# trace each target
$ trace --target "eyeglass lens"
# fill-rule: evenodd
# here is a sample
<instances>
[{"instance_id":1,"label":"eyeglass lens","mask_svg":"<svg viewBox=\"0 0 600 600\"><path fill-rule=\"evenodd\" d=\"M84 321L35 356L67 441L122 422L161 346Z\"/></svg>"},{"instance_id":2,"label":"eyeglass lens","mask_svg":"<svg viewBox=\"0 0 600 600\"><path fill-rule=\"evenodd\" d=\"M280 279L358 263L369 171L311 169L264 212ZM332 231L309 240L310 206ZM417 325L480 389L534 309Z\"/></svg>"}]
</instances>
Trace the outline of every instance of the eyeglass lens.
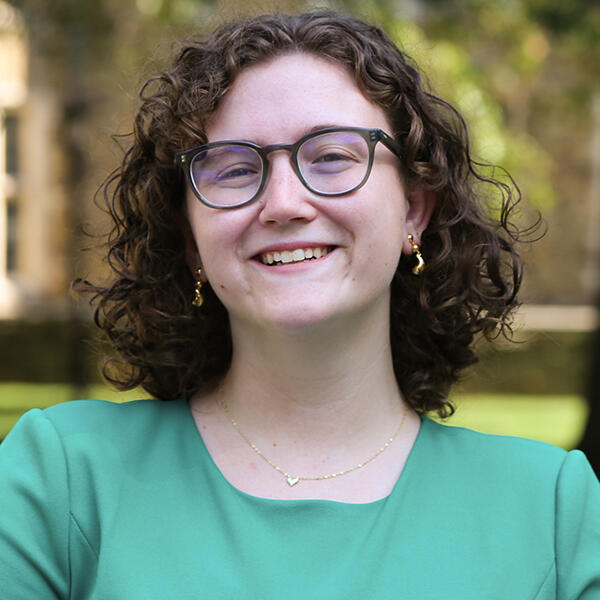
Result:
<instances>
[{"instance_id":1,"label":"eyeglass lens","mask_svg":"<svg viewBox=\"0 0 600 600\"><path fill-rule=\"evenodd\" d=\"M340 194L348 192L361 184L367 172L369 163L369 146L366 140L356 132L342 131L325 133L308 138L297 150L297 166L304 184L317 193L328 194ZM213 147L201 152L194 157L191 164L192 179L197 190L203 198L211 204L219 206L233 206L245 203L255 196L259 189L263 178L263 162L259 153L251 147L234 144L226 144Z\"/></svg>"}]
</instances>

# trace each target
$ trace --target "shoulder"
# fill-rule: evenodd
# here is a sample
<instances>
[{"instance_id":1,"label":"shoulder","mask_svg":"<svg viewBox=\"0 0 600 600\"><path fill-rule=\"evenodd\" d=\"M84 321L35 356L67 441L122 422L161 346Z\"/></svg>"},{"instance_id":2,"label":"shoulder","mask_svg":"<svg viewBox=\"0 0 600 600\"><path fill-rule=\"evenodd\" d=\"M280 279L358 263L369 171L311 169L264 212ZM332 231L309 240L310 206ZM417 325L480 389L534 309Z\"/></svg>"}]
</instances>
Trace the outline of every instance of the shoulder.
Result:
<instances>
[{"instance_id":1,"label":"shoulder","mask_svg":"<svg viewBox=\"0 0 600 600\"><path fill-rule=\"evenodd\" d=\"M465 461L472 465L480 464L488 468L494 464L501 468L514 468L527 469L534 465L538 467L553 469L559 468L567 455L567 451L563 449L541 441L505 435L496 435L483 433L469 429L441 424L429 419L424 419L423 426L429 438L439 451L450 454L453 458Z\"/></svg>"},{"instance_id":2,"label":"shoulder","mask_svg":"<svg viewBox=\"0 0 600 600\"><path fill-rule=\"evenodd\" d=\"M591 498L600 499L600 486L584 454L577 450L567 451L543 442L516 437L485 434L462 428L443 425L424 418L420 438L418 469L426 472L426 479L423 483L429 494L438 494L440 505L453 506L460 511L466 510L472 517L478 513L483 521L490 518L508 528L521 527L531 535L545 537L572 509L580 517ZM597 521L600 513L600 500L595 509Z\"/></svg>"},{"instance_id":3,"label":"shoulder","mask_svg":"<svg viewBox=\"0 0 600 600\"><path fill-rule=\"evenodd\" d=\"M466 487L476 486L480 490L488 489L490 493L503 496L534 491L545 495L548 499L553 497L561 471L573 464L582 462L587 465L585 457L578 451L568 452L561 448L542 442L518 437L486 434L459 427L443 425L428 419L424 419L422 428L428 460L440 477L456 483L461 482Z\"/></svg>"},{"instance_id":4,"label":"shoulder","mask_svg":"<svg viewBox=\"0 0 600 600\"><path fill-rule=\"evenodd\" d=\"M67 460L80 464L84 455L86 464L91 456L103 461L112 456L129 456L128 460L144 460L159 450L163 452L169 448L174 436L181 436L189 427L186 401L163 402L155 400L142 400L123 403L116 403L98 400L79 400L56 405L43 410L33 409L23 415L9 434L3 444L26 443L45 448L53 447L60 450Z\"/></svg>"},{"instance_id":5,"label":"shoulder","mask_svg":"<svg viewBox=\"0 0 600 600\"><path fill-rule=\"evenodd\" d=\"M412 482L419 484L418 509L439 517L435 521L436 535L440 532L455 541L456 548L460 548L459 539L473 553L469 560L474 563L480 557L488 557L490 549L505 549L500 555L506 572L520 573L524 580L536 581L558 598L597 598L600 590L600 485L584 454L576 450L570 452L542 442L509 436L490 435L462 428L443 425L425 418L419 436Z\"/></svg>"},{"instance_id":6,"label":"shoulder","mask_svg":"<svg viewBox=\"0 0 600 600\"><path fill-rule=\"evenodd\" d=\"M93 505L95 497L111 498L113 489L132 481L150 480L157 472L170 473L182 454L186 441L194 440L191 416L186 401L161 402L154 400L133 401L121 404L95 400L83 400L64 403L43 410L35 409L23 415L0 447L0 466L14 463L14 457L28 455L21 464L23 473L40 471L42 463L55 466L41 469L53 473L59 468L64 473L71 498L72 510L77 511L77 507Z\"/></svg>"},{"instance_id":7,"label":"shoulder","mask_svg":"<svg viewBox=\"0 0 600 600\"><path fill-rule=\"evenodd\" d=\"M104 430L108 428L115 428L119 430L135 424L139 426L156 420L167 419L169 414L174 414L174 408L181 408L182 401L170 402L163 402L149 399L132 401L121 403L89 399L91 400L77 400L55 405L40 411L40 416L50 421L60 433L68 434L79 431Z\"/></svg>"}]
</instances>

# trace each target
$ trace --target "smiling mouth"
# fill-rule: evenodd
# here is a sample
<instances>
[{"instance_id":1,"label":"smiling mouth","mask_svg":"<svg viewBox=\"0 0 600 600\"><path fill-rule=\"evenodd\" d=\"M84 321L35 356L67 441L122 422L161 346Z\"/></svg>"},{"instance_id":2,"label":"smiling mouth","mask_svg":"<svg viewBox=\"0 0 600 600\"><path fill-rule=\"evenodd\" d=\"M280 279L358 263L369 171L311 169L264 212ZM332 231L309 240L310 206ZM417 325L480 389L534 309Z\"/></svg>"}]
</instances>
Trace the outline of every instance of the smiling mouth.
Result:
<instances>
[{"instance_id":1,"label":"smiling mouth","mask_svg":"<svg viewBox=\"0 0 600 600\"><path fill-rule=\"evenodd\" d=\"M274 251L262 253L257 257L259 261L268 266L274 266L283 264L298 263L318 259L323 257L334 249L328 246L318 247L300 248L292 250L288 250Z\"/></svg>"}]
</instances>

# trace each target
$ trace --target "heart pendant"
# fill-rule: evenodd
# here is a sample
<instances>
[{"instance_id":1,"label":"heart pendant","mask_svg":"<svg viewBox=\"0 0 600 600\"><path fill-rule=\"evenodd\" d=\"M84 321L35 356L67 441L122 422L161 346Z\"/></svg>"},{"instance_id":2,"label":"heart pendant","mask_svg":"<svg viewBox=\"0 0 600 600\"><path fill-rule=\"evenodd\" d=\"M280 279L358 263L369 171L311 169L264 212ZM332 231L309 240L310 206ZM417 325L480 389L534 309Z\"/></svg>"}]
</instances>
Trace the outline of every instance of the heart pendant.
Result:
<instances>
[{"instance_id":1,"label":"heart pendant","mask_svg":"<svg viewBox=\"0 0 600 600\"><path fill-rule=\"evenodd\" d=\"M291 488L299 482L299 478L297 477L288 476L287 479L287 483L288 483Z\"/></svg>"}]
</instances>

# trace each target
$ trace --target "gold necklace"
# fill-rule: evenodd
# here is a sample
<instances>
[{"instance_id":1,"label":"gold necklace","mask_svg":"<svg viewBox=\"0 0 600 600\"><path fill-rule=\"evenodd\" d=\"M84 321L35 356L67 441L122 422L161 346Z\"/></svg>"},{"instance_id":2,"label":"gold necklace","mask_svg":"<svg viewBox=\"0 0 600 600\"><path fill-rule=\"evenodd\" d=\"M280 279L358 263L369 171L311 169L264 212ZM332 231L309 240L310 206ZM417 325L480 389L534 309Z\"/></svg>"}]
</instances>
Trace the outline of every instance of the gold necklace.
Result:
<instances>
[{"instance_id":1,"label":"gold necklace","mask_svg":"<svg viewBox=\"0 0 600 600\"><path fill-rule=\"evenodd\" d=\"M223 392L220 395L219 402L224 410L231 423L250 448L270 466L286 478L287 483L291 487L295 486L299 481L317 481L331 479L342 476L366 466L381 454L389 447L399 434L405 420L407 409L405 402L401 421L395 433L372 455L364 461L356 465L345 470L329 474L316 476L293 476L280 467L273 463L259 448L254 445L244 433L229 411Z\"/></svg>"}]
</instances>

